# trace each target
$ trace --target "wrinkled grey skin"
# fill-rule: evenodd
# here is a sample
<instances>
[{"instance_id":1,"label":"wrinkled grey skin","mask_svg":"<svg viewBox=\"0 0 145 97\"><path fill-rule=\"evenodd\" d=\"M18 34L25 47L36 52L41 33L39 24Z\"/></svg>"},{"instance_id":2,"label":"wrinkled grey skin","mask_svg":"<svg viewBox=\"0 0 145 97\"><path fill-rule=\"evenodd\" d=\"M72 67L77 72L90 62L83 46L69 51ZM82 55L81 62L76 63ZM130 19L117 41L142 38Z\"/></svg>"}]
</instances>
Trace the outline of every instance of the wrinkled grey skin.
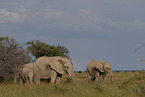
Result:
<instances>
[{"instance_id":1,"label":"wrinkled grey skin","mask_svg":"<svg viewBox=\"0 0 145 97\"><path fill-rule=\"evenodd\" d=\"M74 82L75 82L73 70L73 66L72 61L66 58L60 57L61 56L53 57L48 57L44 56L39 58L35 61L33 71L34 69L34 81L39 84L40 84L40 79L50 79L50 83L53 84L55 83L58 84L60 83L60 80L65 71L69 74Z\"/></svg>"},{"instance_id":2,"label":"wrinkled grey skin","mask_svg":"<svg viewBox=\"0 0 145 97\"><path fill-rule=\"evenodd\" d=\"M88 80L91 81L91 80L94 81L98 82L100 76L102 76L104 81L105 82L106 82L106 78L107 74L107 72L110 76L112 84L114 84L113 77L112 78L112 73L111 66L109 62L105 62L102 60L97 60L99 61L93 60L89 62L87 68L87 72Z\"/></svg>"}]
</instances>

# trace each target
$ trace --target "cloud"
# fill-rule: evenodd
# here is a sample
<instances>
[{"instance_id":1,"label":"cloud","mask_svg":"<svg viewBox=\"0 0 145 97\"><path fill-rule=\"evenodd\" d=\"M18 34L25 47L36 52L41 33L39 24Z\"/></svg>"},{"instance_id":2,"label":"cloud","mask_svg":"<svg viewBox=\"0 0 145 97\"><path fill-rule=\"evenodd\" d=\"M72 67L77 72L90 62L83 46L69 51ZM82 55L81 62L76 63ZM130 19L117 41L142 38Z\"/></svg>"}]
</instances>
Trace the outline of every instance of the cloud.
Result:
<instances>
[{"instance_id":1,"label":"cloud","mask_svg":"<svg viewBox=\"0 0 145 97\"><path fill-rule=\"evenodd\" d=\"M24 23L24 22L27 17L27 15L23 13L27 11L26 10L21 8L20 8L19 12L11 12L5 9L0 9L0 23Z\"/></svg>"},{"instance_id":2,"label":"cloud","mask_svg":"<svg viewBox=\"0 0 145 97\"><path fill-rule=\"evenodd\" d=\"M49 30L58 32L79 33L77 32L84 33L88 33L93 35L97 33L118 33L134 32L136 28L137 29L144 29L144 25L145 23L142 18L138 18L136 17L134 12L133 11L134 9L138 10L141 8L139 7L138 9L137 4L135 9L132 3L128 8L128 5L124 2L121 3L115 2L115 4L110 2L106 3L103 1L98 2L94 0L90 1L86 0L84 2L81 0L81 2L74 0L76 1L73 1L62 3L62 1L52 2L46 3L46 5L40 8L36 11L32 8L31 13L29 20L37 25L39 26L39 29ZM142 17L142 11L140 11L139 13L138 11L138 16L141 15ZM99 4L103 5L105 6L100 6ZM125 7L122 6L125 5ZM129 31L128 29L129 26Z\"/></svg>"},{"instance_id":3,"label":"cloud","mask_svg":"<svg viewBox=\"0 0 145 97\"><path fill-rule=\"evenodd\" d=\"M16 3L15 7L12 11L12 5L10 8L4 9L0 9L0 23L22 23L24 24L21 29L26 29L23 31L27 32L38 33L49 33L50 37L54 36L63 37L63 36L70 37L95 37L95 38L99 36L108 35L110 32L110 36L115 34L118 36L120 35L117 33L126 33L135 32L139 30L145 30L144 25L145 27L144 15L145 15L142 10L140 12L140 9L144 9L144 5L138 5L143 3L139 2L138 2L134 0L133 1L135 2L130 4L131 0L125 1L126 0L120 1L115 1L113 0L105 2L107 1L83 0L76 0L64 1L66 0L58 1L43 1L37 0L33 3L30 3L30 2L26 0L23 4L21 2L17 3L22 6L20 7L16 6L17 5ZM129 2L129 7L128 5Z\"/></svg>"}]
</instances>

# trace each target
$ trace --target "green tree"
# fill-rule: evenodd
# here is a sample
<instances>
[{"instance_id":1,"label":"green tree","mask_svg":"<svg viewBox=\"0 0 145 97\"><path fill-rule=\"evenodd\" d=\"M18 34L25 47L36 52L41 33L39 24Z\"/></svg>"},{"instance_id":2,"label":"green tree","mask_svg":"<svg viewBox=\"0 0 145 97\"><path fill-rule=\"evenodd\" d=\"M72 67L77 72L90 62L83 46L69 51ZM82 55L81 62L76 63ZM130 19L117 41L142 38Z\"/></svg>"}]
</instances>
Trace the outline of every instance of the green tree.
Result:
<instances>
[{"instance_id":1,"label":"green tree","mask_svg":"<svg viewBox=\"0 0 145 97\"><path fill-rule=\"evenodd\" d=\"M0 77L3 79L8 79L12 77L13 75L14 77L14 74L18 73L23 64L27 63L28 61L29 63L29 58L28 54L19 43L17 43L15 39L11 38L4 36L6 37L1 37L0 35Z\"/></svg>"},{"instance_id":2,"label":"green tree","mask_svg":"<svg viewBox=\"0 0 145 97\"><path fill-rule=\"evenodd\" d=\"M67 48L63 46L57 45L59 46L50 45L45 43L38 40L34 41L36 40L30 40L32 41L28 41L26 44L28 45L27 50L28 48L28 52L29 52L34 56L35 56L36 59L42 56L46 56L50 57L53 56L57 56L68 57L69 58L70 57L69 54L68 48Z\"/></svg>"}]
</instances>

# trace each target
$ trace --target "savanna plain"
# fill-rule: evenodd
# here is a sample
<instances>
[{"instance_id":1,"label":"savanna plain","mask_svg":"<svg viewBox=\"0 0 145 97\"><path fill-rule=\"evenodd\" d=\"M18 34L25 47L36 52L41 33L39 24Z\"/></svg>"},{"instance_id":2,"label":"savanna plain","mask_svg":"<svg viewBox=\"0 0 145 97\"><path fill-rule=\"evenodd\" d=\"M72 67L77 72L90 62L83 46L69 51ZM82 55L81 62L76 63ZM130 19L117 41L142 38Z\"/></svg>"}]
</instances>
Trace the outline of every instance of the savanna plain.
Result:
<instances>
[{"instance_id":1,"label":"savanna plain","mask_svg":"<svg viewBox=\"0 0 145 97\"><path fill-rule=\"evenodd\" d=\"M87 74L84 72L81 73L75 72L75 78L77 83L75 85L72 81L71 83L71 78L66 74L63 75L60 85L50 85L49 83L45 82L43 82L39 85L38 85L34 83L33 85L29 84L14 84L14 82L6 82L0 83L0 97L145 97L145 71L137 71L125 72L121 72L117 71L119 72L113 72L114 83L116 83L113 86L110 79L108 75L107 77L107 81L108 82L104 83L102 77L100 78L98 83L94 82L88 82L87 79Z\"/></svg>"}]
</instances>

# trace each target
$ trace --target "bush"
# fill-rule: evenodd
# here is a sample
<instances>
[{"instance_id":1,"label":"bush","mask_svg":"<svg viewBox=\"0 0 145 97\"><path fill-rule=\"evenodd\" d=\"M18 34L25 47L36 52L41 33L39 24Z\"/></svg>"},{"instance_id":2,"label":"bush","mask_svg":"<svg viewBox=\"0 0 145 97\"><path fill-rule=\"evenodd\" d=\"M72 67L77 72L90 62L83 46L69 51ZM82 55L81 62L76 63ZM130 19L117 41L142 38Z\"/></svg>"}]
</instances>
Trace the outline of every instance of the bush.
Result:
<instances>
[{"instance_id":1,"label":"bush","mask_svg":"<svg viewBox=\"0 0 145 97\"><path fill-rule=\"evenodd\" d=\"M121 71L118 70L115 72L119 73Z\"/></svg>"},{"instance_id":2,"label":"bush","mask_svg":"<svg viewBox=\"0 0 145 97\"><path fill-rule=\"evenodd\" d=\"M78 73L82 73L82 71L78 71Z\"/></svg>"},{"instance_id":3,"label":"bush","mask_svg":"<svg viewBox=\"0 0 145 97\"><path fill-rule=\"evenodd\" d=\"M21 47L19 43L17 43L15 39L7 37L0 37L0 76L1 80L4 79L8 80L12 78L12 75L13 77L16 73L20 72L20 68L22 68L22 65L25 63L29 62L29 58L28 55L25 50Z\"/></svg>"},{"instance_id":4,"label":"bush","mask_svg":"<svg viewBox=\"0 0 145 97\"><path fill-rule=\"evenodd\" d=\"M59 46L50 45L42 42L38 40L34 41L35 40L32 40L26 43L28 46L27 50L28 48L28 50L36 59L43 56L48 56L49 57L56 56L60 56L69 58L69 53L68 49L63 46L57 45Z\"/></svg>"}]
</instances>

